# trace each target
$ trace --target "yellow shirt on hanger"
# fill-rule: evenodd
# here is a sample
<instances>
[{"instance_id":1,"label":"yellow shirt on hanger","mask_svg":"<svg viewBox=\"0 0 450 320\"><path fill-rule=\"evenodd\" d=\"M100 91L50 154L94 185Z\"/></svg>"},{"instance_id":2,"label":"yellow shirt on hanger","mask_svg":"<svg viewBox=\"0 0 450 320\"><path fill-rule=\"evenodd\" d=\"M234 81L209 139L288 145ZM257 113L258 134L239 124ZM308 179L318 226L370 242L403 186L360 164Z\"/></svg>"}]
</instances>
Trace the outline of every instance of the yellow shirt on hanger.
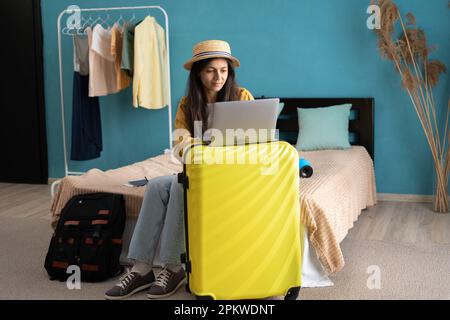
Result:
<instances>
[{"instance_id":1,"label":"yellow shirt on hanger","mask_svg":"<svg viewBox=\"0 0 450 320\"><path fill-rule=\"evenodd\" d=\"M165 31L156 21L155 17L147 16L143 21L136 26L134 38L134 67L133 90L133 107L142 107L150 109L157 109L165 107L169 102L168 91L167 62L168 61L165 38Z\"/></svg>"}]
</instances>

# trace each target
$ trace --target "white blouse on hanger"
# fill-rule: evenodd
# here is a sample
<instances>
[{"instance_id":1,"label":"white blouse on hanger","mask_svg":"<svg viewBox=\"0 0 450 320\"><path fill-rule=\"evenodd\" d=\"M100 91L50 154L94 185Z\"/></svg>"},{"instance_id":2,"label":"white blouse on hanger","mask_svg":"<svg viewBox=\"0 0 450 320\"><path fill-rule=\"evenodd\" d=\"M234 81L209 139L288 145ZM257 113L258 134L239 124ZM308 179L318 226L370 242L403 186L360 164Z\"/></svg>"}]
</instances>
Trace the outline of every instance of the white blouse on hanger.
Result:
<instances>
[{"instance_id":1,"label":"white blouse on hanger","mask_svg":"<svg viewBox=\"0 0 450 320\"><path fill-rule=\"evenodd\" d=\"M111 31L104 29L99 23L93 28L95 29L87 28L86 30L89 42L89 72L90 76L89 81L89 96L103 96L114 93L118 91L116 83L116 73L114 63L114 58L111 52Z\"/></svg>"}]
</instances>

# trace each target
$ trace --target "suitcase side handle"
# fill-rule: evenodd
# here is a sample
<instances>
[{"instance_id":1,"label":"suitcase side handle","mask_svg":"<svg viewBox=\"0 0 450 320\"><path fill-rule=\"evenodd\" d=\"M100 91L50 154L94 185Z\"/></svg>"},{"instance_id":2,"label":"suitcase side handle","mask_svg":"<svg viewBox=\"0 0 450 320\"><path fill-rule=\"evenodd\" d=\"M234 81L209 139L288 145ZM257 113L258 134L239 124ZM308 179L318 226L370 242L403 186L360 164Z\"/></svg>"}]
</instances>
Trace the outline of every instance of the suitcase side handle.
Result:
<instances>
[{"instance_id":1,"label":"suitcase side handle","mask_svg":"<svg viewBox=\"0 0 450 320\"><path fill-rule=\"evenodd\" d=\"M177 177L178 183L181 183L185 189L189 189L189 181L188 177L183 173L185 172L181 172L177 174Z\"/></svg>"}]
</instances>

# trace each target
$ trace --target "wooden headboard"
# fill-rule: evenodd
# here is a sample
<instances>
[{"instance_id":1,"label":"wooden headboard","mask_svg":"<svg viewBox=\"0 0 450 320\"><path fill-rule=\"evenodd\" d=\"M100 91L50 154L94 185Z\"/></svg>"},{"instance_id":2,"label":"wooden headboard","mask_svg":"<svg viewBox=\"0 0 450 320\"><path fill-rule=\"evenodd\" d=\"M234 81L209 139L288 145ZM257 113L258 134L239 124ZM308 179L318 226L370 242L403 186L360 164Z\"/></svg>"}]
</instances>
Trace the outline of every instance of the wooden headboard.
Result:
<instances>
[{"instance_id":1,"label":"wooden headboard","mask_svg":"<svg viewBox=\"0 0 450 320\"><path fill-rule=\"evenodd\" d=\"M277 121L277 128L279 131L280 139L290 142L292 144L296 144L298 133L298 125L297 108L313 108L330 106L348 103L352 104L349 126L349 131L352 138L350 141L352 145L359 145L364 146L374 161L374 98L280 98L280 102L284 102L284 107ZM259 98L267 98L263 96Z\"/></svg>"}]
</instances>

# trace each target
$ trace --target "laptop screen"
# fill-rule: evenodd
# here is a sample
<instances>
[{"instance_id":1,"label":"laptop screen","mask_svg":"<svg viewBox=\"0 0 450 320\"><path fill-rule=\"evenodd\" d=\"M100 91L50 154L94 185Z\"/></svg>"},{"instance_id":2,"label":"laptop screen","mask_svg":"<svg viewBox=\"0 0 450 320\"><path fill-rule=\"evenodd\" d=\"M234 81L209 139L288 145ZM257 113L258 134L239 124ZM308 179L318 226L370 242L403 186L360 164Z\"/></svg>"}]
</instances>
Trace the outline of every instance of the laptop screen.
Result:
<instances>
[{"instance_id":1,"label":"laptop screen","mask_svg":"<svg viewBox=\"0 0 450 320\"><path fill-rule=\"evenodd\" d=\"M266 142L277 140L278 136L276 133L276 125L279 107L279 98L263 99L244 101L218 102L213 104L210 111L211 118L210 127L203 135L203 140L212 146L235 145Z\"/></svg>"}]
</instances>

